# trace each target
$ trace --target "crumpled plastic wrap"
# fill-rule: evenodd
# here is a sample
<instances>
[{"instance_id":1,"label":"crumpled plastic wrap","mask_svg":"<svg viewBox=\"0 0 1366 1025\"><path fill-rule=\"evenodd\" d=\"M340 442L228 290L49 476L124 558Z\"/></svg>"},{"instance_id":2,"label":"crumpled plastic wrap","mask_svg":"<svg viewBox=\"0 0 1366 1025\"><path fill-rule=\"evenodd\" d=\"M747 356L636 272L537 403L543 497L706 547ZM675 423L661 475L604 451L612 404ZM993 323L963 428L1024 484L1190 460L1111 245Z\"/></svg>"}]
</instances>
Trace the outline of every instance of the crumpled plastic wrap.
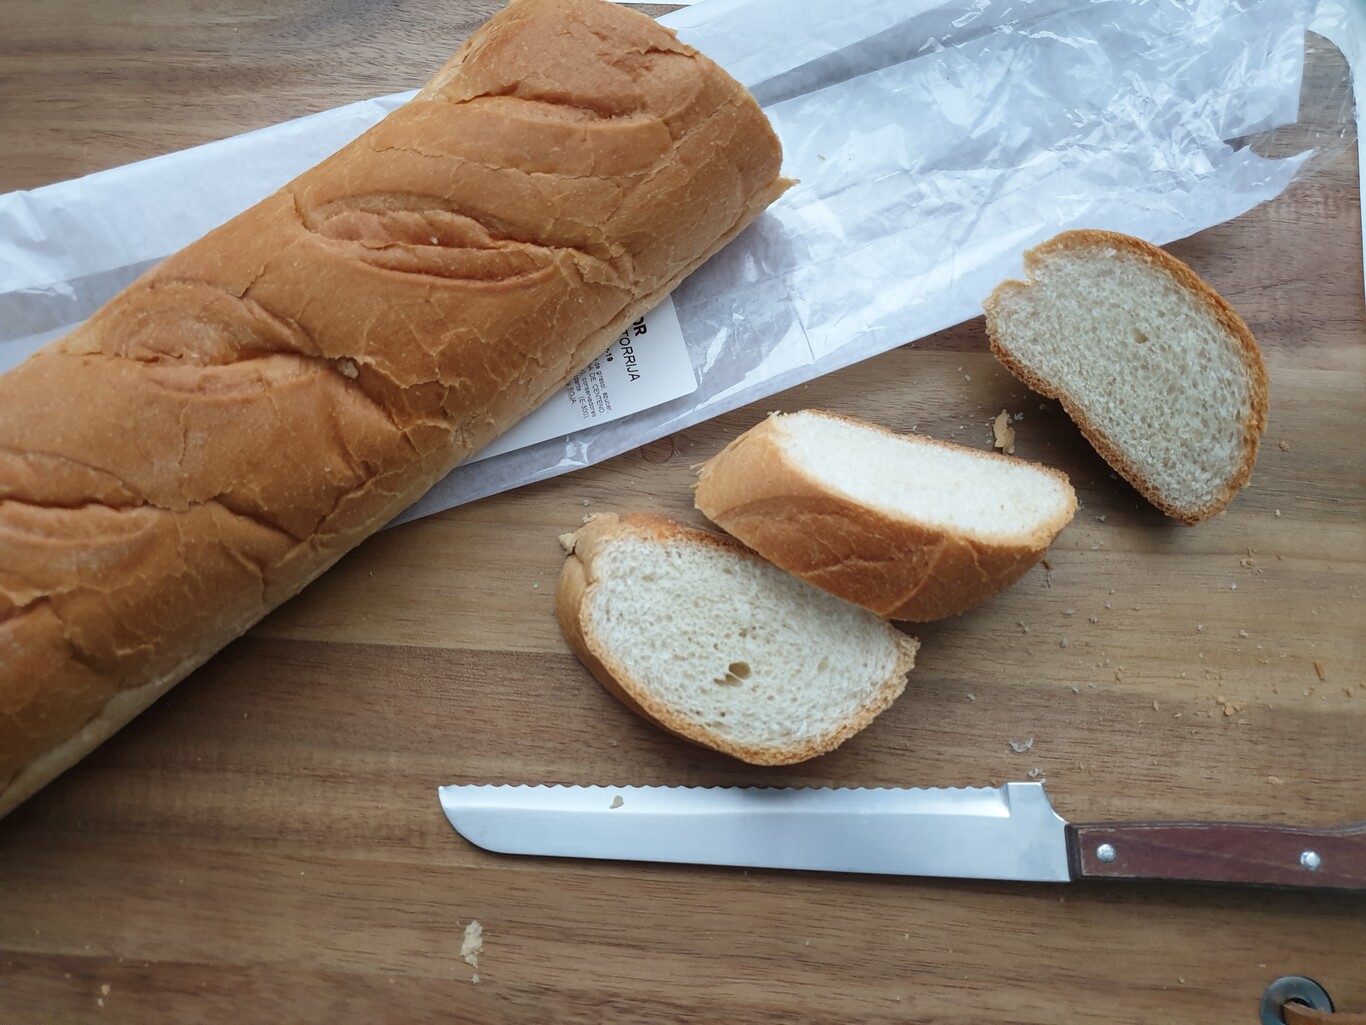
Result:
<instances>
[{"instance_id":1,"label":"crumpled plastic wrap","mask_svg":"<svg viewBox=\"0 0 1366 1025\"><path fill-rule=\"evenodd\" d=\"M672 295L700 385L691 395L601 426L458 468L399 519L406 520L592 464L656 438L976 316L982 300L1001 279L1019 274L1022 250L1069 227L1124 231L1161 244L1237 216L1286 189L1310 154L1265 158L1249 140L1298 119L1310 0L808 0L705 0L660 19L752 88L784 143L784 173L801 181L747 231L684 282ZM409 95L402 93L73 182L0 198L0 370L73 325L145 268L316 162ZM149 224L137 214L156 195L164 212L169 182L175 182L171 215ZM249 179L221 189L227 166L257 168Z\"/></svg>"}]
</instances>

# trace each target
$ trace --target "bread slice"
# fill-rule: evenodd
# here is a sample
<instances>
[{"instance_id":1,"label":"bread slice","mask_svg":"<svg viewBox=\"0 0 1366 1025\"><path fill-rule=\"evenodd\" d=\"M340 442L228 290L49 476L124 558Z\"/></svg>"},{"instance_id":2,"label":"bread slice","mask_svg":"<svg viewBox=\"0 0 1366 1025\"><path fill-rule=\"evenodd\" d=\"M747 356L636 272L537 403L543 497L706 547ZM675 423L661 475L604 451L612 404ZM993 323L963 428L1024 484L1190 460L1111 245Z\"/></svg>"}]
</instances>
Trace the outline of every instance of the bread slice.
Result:
<instances>
[{"instance_id":1,"label":"bread slice","mask_svg":"<svg viewBox=\"0 0 1366 1025\"><path fill-rule=\"evenodd\" d=\"M1196 524L1222 511L1250 477L1267 414L1267 376L1257 344L1243 319L1184 263L1142 240L1117 233L1087 230L1066 232L1026 252L1023 260L1029 282L1006 281L986 300L987 329L995 356L1021 381L1042 394L1058 399L1099 454L1157 508L1186 524Z\"/></svg>"},{"instance_id":2,"label":"bread slice","mask_svg":"<svg viewBox=\"0 0 1366 1025\"><path fill-rule=\"evenodd\" d=\"M915 435L900 435L864 421L816 410L771 415L701 466L695 494L696 507L717 524L780 567L825 590L890 619L927 621L963 612L1010 585L1035 563L1076 511L1076 496L1064 474L1040 465Z\"/></svg>"},{"instance_id":3,"label":"bread slice","mask_svg":"<svg viewBox=\"0 0 1366 1025\"><path fill-rule=\"evenodd\" d=\"M919 643L870 614L789 576L730 539L652 514L602 515L562 540L569 553L559 580L556 608L560 626L573 651L610 693L648 720L688 740L756 765L799 763L833 749L864 728L902 693Z\"/></svg>"}]
</instances>

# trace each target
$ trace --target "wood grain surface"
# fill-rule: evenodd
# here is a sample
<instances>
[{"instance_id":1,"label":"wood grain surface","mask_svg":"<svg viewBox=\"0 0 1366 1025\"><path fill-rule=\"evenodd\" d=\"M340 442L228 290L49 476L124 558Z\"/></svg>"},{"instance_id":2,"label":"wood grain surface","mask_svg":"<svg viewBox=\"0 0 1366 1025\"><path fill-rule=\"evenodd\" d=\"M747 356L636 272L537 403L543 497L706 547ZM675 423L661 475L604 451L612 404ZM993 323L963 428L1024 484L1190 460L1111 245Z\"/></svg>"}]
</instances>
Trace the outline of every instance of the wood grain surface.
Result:
<instances>
[{"instance_id":1,"label":"wood grain surface","mask_svg":"<svg viewBox=\"0 0 1366 1025\"><path fill-rule=\"evenodd\" d=\"M0 1023L503 1022L1253 1023L1264 986L1284 973L1316 978L1344 1010L1366 1010L1366 896L1100 882L1063 887L520 859L491 856L458 839L439 812L435 787L460 782L878 785L983 785L1038 775L1069 820L1213 819L1329 826L1366 818L1366 547L1362 428L1366 367L1359 190L1335 52L1312 45L1306 105L1328 98L1324 124L1298 137L1329 144L1315 171L1270 205L1172 247L1241 311L1261 341L1272 379L1270 423L1253 481L1223 517L1193 529L1162 519L1098 459L1055 405L1029 394L990 358L980 319L580 472L382 533L0 825ZM750 769L652 729L615 704L569 654L551 616L561 533L592 511L654 508L690 519L691 468L770 409L829 408L985 448L1000 409L1018 413L1016 454L1069 472L1084 506L1047 558L1014 588L967 615L917 629L924 648L905 697L833 755L783 770ZM420 83L496 5L486 0L223 0L0 0L0 190L31 187ZM473 919L485 930L477 967L461 959L462 935Z\"/></svg>"}]
</instances>

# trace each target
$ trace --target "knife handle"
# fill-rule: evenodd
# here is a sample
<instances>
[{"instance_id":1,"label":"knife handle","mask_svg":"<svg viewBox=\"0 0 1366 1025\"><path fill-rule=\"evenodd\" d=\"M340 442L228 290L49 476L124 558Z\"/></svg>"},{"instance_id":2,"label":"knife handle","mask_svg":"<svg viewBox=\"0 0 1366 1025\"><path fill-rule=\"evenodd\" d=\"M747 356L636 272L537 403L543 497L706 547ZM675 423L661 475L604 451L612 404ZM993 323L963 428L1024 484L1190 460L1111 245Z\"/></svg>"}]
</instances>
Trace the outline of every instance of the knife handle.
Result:
<instances>
[{"instance_id":1,"label":"knife handle","mask_svg":"<svg viewBox=\"0 0 1366 1025\"><path fill-rule=\"evenodd\" d=\"M1270 825L1203 822L1114 822L1066 826L1069 862L1073 879L1142 879L1341 889L1366 889L1366 822L1325 829Z\"/></svg>"}]
</instances>

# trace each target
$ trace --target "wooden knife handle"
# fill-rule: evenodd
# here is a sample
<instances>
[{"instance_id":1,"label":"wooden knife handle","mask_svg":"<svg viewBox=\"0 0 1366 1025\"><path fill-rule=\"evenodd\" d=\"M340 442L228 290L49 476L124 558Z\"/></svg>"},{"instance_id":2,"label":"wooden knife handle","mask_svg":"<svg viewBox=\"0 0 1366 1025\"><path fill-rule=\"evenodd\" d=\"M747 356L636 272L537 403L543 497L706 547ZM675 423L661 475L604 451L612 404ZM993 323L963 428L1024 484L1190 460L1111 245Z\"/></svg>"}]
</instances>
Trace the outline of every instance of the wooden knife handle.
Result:
<instances>
[{"instance_id":1,"label":"wooden knife handle","mask_svg":"<svg viewBox=\"0 0 1366 1025\"><path fill-rule=\"evenodd\" d=\"M1366 889L1366 822L1325 829L1288 826L1199 822L1116 822L1067 826L1069 860L1074 879L1143 879L1342 889Z\"/></svg>"}]
</instances>

